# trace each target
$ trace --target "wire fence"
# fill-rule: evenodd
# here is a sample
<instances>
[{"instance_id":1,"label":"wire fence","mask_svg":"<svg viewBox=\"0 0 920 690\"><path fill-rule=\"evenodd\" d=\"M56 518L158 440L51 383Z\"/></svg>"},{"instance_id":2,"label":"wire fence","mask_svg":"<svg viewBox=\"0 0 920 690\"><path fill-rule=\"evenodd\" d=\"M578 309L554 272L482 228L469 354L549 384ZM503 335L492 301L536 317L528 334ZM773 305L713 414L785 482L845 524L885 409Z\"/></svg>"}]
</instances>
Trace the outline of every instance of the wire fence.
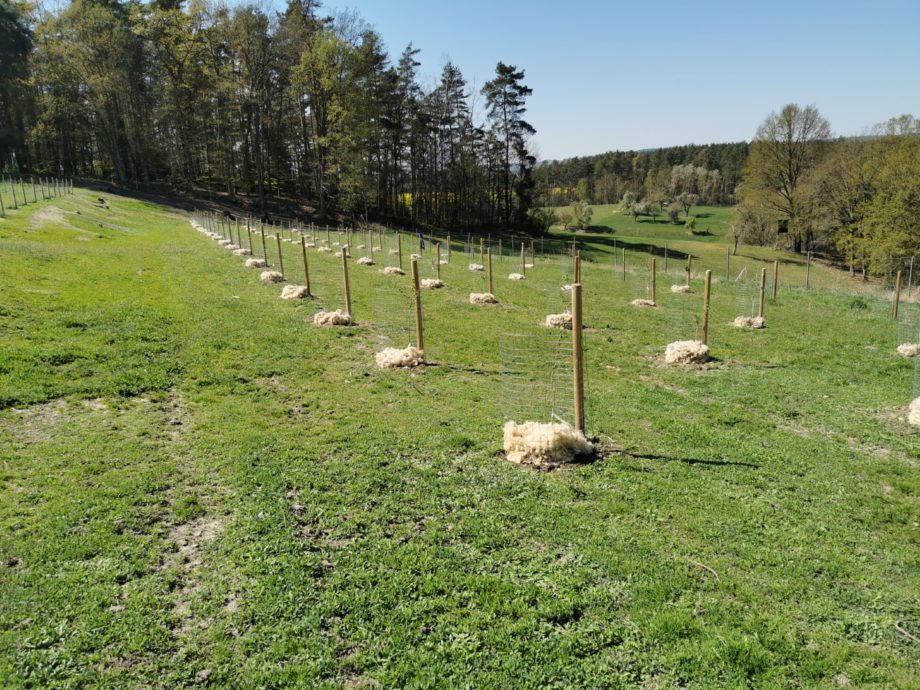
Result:
<instances>
[{"instance_id":1,"label":"wire fence","mask_svg":"<svg viewBox=\"0 0 920 690\"><path fill-rule=\"evenodd\" d=\"M451 236L387 230L379 228L341 229L225 218L197 213L192 219L207 232L263 256L262 229L265 233L265 252L272 268L283 266L287 283L306 284L301 237L307 250L312 308L316 310L346 309L341 249L346 246L350 253L349 270L362 289L352 291L351 300L359 321L369 326L382 345L402 348L416 341L412 283L409 276L413 254L418 258L420 279L440 278L449 287L440 296L423 290L423 301L437 299L439 305L468 301L467 293L494 293L500 306L486 307L511 316L488 347L498 349L503 414L509 419L574 421L571 330L544 326L547 315L571 315L571 286L576 280L574 256L584 249L577 244L555 242L549 248L536 240L459 234ZM739 317L756 318L762 298L768 311L793 305L800 294L810 293L808 308L820 319L823 306L857 322L870 321L873 326L859 331L890 338L895 348L906 343L920 344L920 291L914 286L910 256L892 264L893 278L865 286L859 273L852 275L804 256L805 279L783 279L790 267L726 253L725 269L714 270L710 329L724 328ZM609 243L610 253L581 255L581 269L592 272L584 293L590 305L605 302L625 308L639 300L654 305L635 338L637 350L652 355L674 341L701 339L703 323L703 265L666 246L650 252L633 250L614 240ZM587 308L586 326L604 331L609 340L618 325ZM430 351L437 351L439 339L452 338L442 316L441 332L425 338ZM585 340L585 358L590 368L611 365L593 360L590 339ZM920 374L912 369L915 397L919 397ZM522 305L535 316L522 327ZM406 275L383 275L387 269L401 266ZM512 274L524 275L524 280L509 280ZM901 299L894 319L894 298ZM761 298L761 271L766 272ZM897 285L897 270L901 271L900 292Z\"/></svg>"}]
</instances>

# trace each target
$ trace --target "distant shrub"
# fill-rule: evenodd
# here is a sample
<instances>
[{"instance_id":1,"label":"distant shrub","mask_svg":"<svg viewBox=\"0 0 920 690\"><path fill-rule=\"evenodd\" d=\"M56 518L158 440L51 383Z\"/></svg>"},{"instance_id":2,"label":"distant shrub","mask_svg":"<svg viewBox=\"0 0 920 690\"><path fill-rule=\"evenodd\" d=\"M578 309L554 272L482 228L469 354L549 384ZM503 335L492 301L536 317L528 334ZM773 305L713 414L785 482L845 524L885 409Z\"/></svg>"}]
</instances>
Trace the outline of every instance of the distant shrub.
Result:
<instances>
[{"instance_id":1,"label":"distant shrub","mask_svg":"<svg viewBox=\"0 0 920 690\"><path fill-rule=\"evenodd\" d=\"M848 305L851 310L866 310L869 308L869 304L866 298L859 296L857 296L850 299Z\"/></svg>"}]
</instances>

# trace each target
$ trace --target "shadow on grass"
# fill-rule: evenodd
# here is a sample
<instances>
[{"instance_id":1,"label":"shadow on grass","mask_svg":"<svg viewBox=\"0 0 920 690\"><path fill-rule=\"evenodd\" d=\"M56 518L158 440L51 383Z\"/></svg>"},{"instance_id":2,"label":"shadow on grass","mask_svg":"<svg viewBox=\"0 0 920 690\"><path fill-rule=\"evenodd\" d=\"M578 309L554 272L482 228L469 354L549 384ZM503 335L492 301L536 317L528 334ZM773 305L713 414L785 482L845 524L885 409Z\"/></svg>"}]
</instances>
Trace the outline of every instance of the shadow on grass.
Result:
<instances>
[{"instance_id":1,"label":"shadow on grass","mask_svg":"<svg viewBox=\"0 0 920 690\"><path fill-rule=\"evenodd\" d=\"M611 253L614 249L618 252L625 248L630 252L640 252L652 255L658 257L665 257L665 247L643 242L633 242L606 236L604 237L593 237L584 241L594 245L601 245ZM690 254L668 247L667 252L669 259L680 260L685 260ZM589 252L597 249L587 246L584 250ZM576 248L583 249L578 245L580 244L576 238ZM570 248L571 242L563 243Z\"/></svg>"},{"instance_id":2,"label":"shadow on grass","mask_svg":"<svg viewBox=\"0 0 920 690\"><path fill-rule=\"evenodd\" d=\"M759 465L740 461L728 460L710 460L698 458L691 458L675 457L650 453L639 453L622 450L618 450L620 454L634 459L660 461L661 462L678 462L689 465L724 466L732 466L759 469Z\"/></svg>"}]
</instances>

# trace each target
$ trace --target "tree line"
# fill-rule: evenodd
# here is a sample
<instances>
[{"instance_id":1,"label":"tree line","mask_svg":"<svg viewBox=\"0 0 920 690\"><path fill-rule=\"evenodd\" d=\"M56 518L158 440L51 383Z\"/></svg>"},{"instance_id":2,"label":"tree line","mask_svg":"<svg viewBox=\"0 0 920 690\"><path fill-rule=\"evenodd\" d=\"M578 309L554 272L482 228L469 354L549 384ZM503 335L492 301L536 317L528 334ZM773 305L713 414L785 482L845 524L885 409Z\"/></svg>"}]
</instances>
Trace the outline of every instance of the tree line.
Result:
<instances>
[{"instance_id":1,"label":"tree line","mask_svg":"<svg viewBox=\"0 0 920 690\"><path fill-rule=\"evenodd\" d=\"M920 254L920 121L909 115L892 118L862 137L833 138L830 124L814 106L790 104L768 116L756 131L738 190L740 202L733 234L736 243L785 245L797 252L814 251L842 262L853 273L887 275L909 266L910 258Z\"/></svg>"},{"instance_id":2,"label":"tree line","mask_svg":"<svg viewBox=\"0 0 920 690\"><path fill-rule=\"evenodd\" d=\"M625 195L648 204L659 204L680 193L697 194L701 203L716 205L732 205L735 201L735 194L748 153L748 142L677 146L644 151L615 151L593 156L579 157L541 163L534 171L539 201L548 206L562 206L577 202L592 204L608 204L620 202Z\"/></svg>"},{"instance_id":3,"label":"tree line","mask_svg":"<svg viewBox=\"0 0 920 690\"><path fill-rule=\"evenodd\" d=\"M173 188L222 194L264 213L272 198L305 200L322 220L349 215L422 225L471 227L528 226L534 203L533 158L528 142L535 129L524 119L529 95L523 69L499 62L493 78L476 94L455 64L444 64L438 84L427 90L420 85L418 51L409 45L392 65L381 36L353 12L325 16L316 0L289 0L282 12L265 11L256 5L234 6L176 0L73 0L56 12L32 10L21 0L0 0L0 166L15 172L109 179L123 185L144 188L165 183ZM485 116L474 114L479 102Z\"/></svg>"}]
</instances>

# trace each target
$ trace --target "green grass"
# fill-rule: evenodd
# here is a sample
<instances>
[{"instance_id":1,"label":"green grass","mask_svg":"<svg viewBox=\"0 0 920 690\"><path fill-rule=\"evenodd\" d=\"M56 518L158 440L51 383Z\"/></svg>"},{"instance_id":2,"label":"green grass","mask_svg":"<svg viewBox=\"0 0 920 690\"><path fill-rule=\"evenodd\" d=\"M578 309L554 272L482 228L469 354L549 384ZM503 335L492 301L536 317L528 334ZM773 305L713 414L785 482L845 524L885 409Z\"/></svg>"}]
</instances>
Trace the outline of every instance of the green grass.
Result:
<instances>
[{"instance_id":1,"label":"green grass","mask_svg":"<svg viewBox=\"0 0 920 690\"><path fill-rule=\"evenodd\" d=\"M540 474L501 458L502 407L547 408L536 384L527 400L508 401L501 350L510 333L538 341L543 314L564 307L567 258L546 258L519 284L504 279L517 260L496 258L496 308L472 307L465 294L486 287L457 249L443 273L448 289L424 293L428 353L438 365L411 371L377 371L372 356L387 340L404 346L412 337L406 280L351 264L356 329L319 330L309 323L316 306L341 306L339 260L311 253L316 302L285 303L241 261L192 229L185 218L148 204L107 195L110 211L92 206L96 194L77 189L77 195L12 211L0 224L0 685L4 687L624 687L837 687L918 687L920 645L898 630L920 638L920 438L903 419L912 392L913 364L894 355L896 338L886 302L867 296L868 309L853 310L849 294L783 285L764 332L738 332L727 323L750 304L751 286L715 281L711 341L716 362L698 369L664 369L659 359L667 341L694 335L700 307L699 275L692 295L671 295L668 284L681 282L680 265L658 278L660 309L639 312L628 301L646 292L647 275L630 271L625 282L602 251L609 234L578 235L590 260L584 267L589 432L602 439L606 453L597 462ZM709 237L673 239L715 270L724 262L724 245ZM617 226L616 238L661 245L661 235ZM296 248L286 245L286 273L299 276ZM51 205L68 212L55 221ZM426 253L423 276L434 271Z\"/></svg>"},{"instance_id":2,"label":"green grass","mask_svg":"<svg viewBox=\"0 0 920 690\"><path fill-rule=\"evenodd\" d=\"M735 219L732 208L700 206L692 209L690 214L697 218L696 227L692 232L684 228L684 214L681 213L679 224L673 224L664 213L656 221L643 217L636 220L622 212L619 204L594 206L590 232L563 232L561 226L554 226L552 236L570 242L574 238L587 257L600 261L609 261L611 250L627 248L628 255L635 252L643 262L650 251L658 256L660 270L664 265L664 251L666 246L669 253L669 267L677 271L689 255L694 263L693 272L711 269L715 277L724 278L728 269L733 279L746 267L748 276L759 274L761 268L768 268L768 277L772 277L773 261L779 262L779 283L790 286L805 287L806 265L804 256L767 247L740 245L727 267L728 232ZM843 291L879 291L879 286L863 284L859 278L853 278L822 261L814 260L811 269L808 286ZM890 292L892 285L887 285L884 292ZM559 207L557 211L565 211L567 207Z\"/></svg>"}]
</instances>

